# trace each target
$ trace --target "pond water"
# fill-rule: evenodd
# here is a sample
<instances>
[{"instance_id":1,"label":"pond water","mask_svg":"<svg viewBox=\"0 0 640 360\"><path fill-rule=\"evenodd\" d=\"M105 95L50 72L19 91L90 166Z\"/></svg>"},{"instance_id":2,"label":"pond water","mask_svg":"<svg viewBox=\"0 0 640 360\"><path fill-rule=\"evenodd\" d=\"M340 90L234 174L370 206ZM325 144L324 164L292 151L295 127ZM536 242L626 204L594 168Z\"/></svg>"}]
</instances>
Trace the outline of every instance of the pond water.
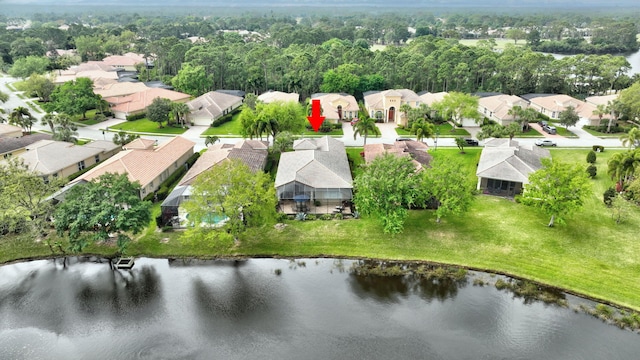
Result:
<instances>
[{"instance_id":1,"label":"pond water","mask_svg":"<svg viewBox=\"0 0 640 360\"><path fill-rule=\"evenodd\" d=\"M630 76L640 73L640 51L635 52L627 54L621 54L626 58L630 65L630 69L626 72ZM561 59L568 56L576 56L574 55L569 55L550 53L542 53L544 54L548 54L552 55L555 59Z\"/></svg>"},{"instance_id":2,"label":"pond water","mask_svg":"<svg viewBox=\"0 0 640 360\"><path fill-rule=\"evenodd\" d=\"M588 315L555 305L525 301L493 286L473 286L473 279L496 280L488 274L473 273L464 281L444 281L399 277L382 277L355 274L351 269L355 261L326 259L283 260L271 259L254 259L243 261L215 261L138 259L132 271L111 271L107 263L73 258L64 267L61 260L44 260L0 266L0 359L333 359L637 359L640 352L640 335L604 323ZM567 296L572 305L587 301Z\"/></svg>"}]
</instances>

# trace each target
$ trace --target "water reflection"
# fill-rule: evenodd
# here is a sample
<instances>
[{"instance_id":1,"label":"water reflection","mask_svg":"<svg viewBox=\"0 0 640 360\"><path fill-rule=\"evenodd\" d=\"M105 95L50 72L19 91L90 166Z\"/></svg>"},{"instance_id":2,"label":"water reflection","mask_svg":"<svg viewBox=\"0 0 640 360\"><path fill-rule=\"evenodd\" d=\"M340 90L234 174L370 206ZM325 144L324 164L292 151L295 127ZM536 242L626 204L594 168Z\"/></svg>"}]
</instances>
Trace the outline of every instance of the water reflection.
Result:
<instances>
[{"instance_id":1,"label":"water reflection","mask_svg":"<svg viewBox=\"0 0 640 360\"><path fill-rule=\"evenodd\" d=\"M61 261L37 261L0 267L0 359L264 359L333 358L348 359L413 358L493 359L634 359L640 351L639 335L606 324L585 314L516 297L510 292L497 290L493 284L502 277L491 278L492 286L469 286L472 280L490 277L473 272L468 283L458 270L447 271L421 264L327 259L298 260L254 259L239 261L214 261L138 259L132 271L112 271L107 263L96 259L69 259L65 266Z\"/></svg>"},{"instance_id":2,"label":"water reflection","mask_svg":"<svg viewBox=\"0 0 640 360\"><path fill-rule=\"evenodd\" d=\"M362 299L370 297L376 300L396 303L410 295L417 295L428 303L434 300L442 301L455 298L459 289L467 285L467 277L459 275L457 270L440 271L441 267L436 267L425 264L412 264L374 260L360 260L354 262L350 270L350 284L353 292Z\"/></svg>"}]
</instances>

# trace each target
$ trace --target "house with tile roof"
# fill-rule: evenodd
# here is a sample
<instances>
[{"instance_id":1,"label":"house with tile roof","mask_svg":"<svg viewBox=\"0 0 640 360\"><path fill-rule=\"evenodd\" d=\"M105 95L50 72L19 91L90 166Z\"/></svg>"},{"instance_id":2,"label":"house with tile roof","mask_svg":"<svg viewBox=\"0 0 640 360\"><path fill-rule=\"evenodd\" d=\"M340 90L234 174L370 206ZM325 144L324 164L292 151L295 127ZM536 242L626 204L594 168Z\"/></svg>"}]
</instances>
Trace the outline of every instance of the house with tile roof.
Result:
<instances>
[{"instance_id":1,"label":"house with tile roof","mask_svg":"<svg viewBox=\"0 0 640 360\"><path fill-rule=\"evenodd\" d=\"M322 116L324 116L326 120L337 124L340 121L346 121L358 117L359 106L355 98L351 95L343 93L317 93L311 95L311 100L320 100L320 103L322 111Z\"/></svg>"},{"instance_id":2,"label":"house with tile roof","mask_svg":"<svg viewBox=\"0 0 640 360\"><path fill-rule=\"evenodd\" d=\"M598 116L593 113L596 108L596 106L579 100L567 95L561 94L528 94L520 96L529 101L530 106L540 113L547 116L552 119L558 120L562 111L566 110L569 106L573 107L576 112L580 117L588 120L589 124L599 123L600 120Z\"/></svg>"},{"instance_id":3,"label":"house with tile roof","mask_svg":"<svg viewBox=\"0 0 640 360\"><path fill-rule=\"evenodd\" d=\"M110 105L114 117L120 119L125 119L130 115L137 114L145 112L148 106L152 103L155 98L165 98L175 102L186 102L190 99L190 95L174 91L161 88L147 88L142 91L137 92L129 95L104 98Z\"/></svg>"},{"instance_id":4,"label":"house with tile roof","mask_svg":"<svg viewBox=\"0 0 640 360\"><path fill-rule=\"evenodd\" d=\"M299 94L295 93L287 93L279 91L271 91L271 90L261 94L256 98L263 103L270 103L278 101L285 102L299 102Z\"/></svg>"},{"instance_id":5,"label":"house with tile roof","mask_svg":"<svg viewBox=\"0 0 640 360\"><path fill-rule=\"evenodd\" d=\"M188 102L187 103L191 111L187 118L188 118L192 125L201 126L210 126L213 121L221 117L230 113L241 105L242 105L243 97L220 91L211 91L200 96Z\"/></svg>"},{"instance_id":6,"label":"house with tile roof","mask_svg":"<svg viewBox=\"0 0 640 360\"><path fill-rule=\"evenodd\" d=\"M152 147L141 149L135 147L131 149L122 151L74 180L74 182L89 181L96 179L106 173L127 174L128 178L131 182L139 182L141 186L140 197L144 198L147 194L152 193L158 190L162 182L168 178L171 174L184 165L192 154L195 143L181 136L176 136L156 147Z\"/></svg>"},{"instance_id":7,"label":"house with tile roof","mask_svg":"<svg viewBox=\"0 0 640 360\"><path fill-rule=\"evenodd\" d=\"M352 199L353 182L344 145L341 141L332 138L328 136L319 138L295 140L294 145L294 151L282 153L276 174L275 185L281 211L288 213L306 212L315 213L330 213L335 212L337 206L343 206Z\"/></svg>"},{"instance_id":8,"label":"house with tile roof","mask_svg":"<svg viewBox=\"0 0 640 360\"><path fill-rule=\"evenodd\" d=\"M428 152L429 147L426 143L414 140L406 140L404 141L396 141L392 144L366 144L364 147L364 159L366 164L371 163L376 158L386 153L390 153L399 157L406 157L411 159L418 171L424 168L429 167L432 157Z\"/></svg>"},{"instance_id":9,"label":"house with tile roof","mask_svg":"<svg viewBox=\"0 0 640 360\"><path fill-rule=\"evenodd\" d=\"M75 173L93 165L107 160L120 151L120 147L111 141L97 140L81 146L66 142L49 140L40 140L25 147L25 151L15 156L23 161L31 171L39 174L45 178L52 177L66 178Z\"/></svg>"},{"instance_id":10,"label":"house with tile roof","mask_svg":"<svg viewBox=\"0 0 640 360\"><path fill-rule=\"evenodd\" d=\"M254 172L263 171L266 165L268 154L268 142L255 140L242 140L234 144L216 144L209 146L182 178L174 189L161 204L163 223L167 223L177 216L181 222L186 219L186 213L180 207L181 203L187 199L191 193L192 183L198 176L204 172L212 170L217 165L223 162L235 159L240 160L248 166L250 170Z\"/></svg>"},{"instance_id":11,"label":"house with tile roof","mask_svg":"<svg viewBox=\"0 0 640 360\"><path fill-rule=\"evenodd\" d=\"M514 95L498 94L500 95L495 95L480 97L478 101L478 111L483 117L492 120L501 125L506 126L515 121L515 117L508 112L515 106L519 106L523 109L527 108L529 104L526 100Z\"/></svg>"},{"instance_id":12,"label":"house with tile roof","mask_svg":"<svg viewBox=\"0 0 640 360\"><path fill-rule=\"evenodd\" d=\"M434 103L442 101L445 98L443 97L449 93L445 92L440 92L436 93L426 92L420 92L419 94L420 100L421 98L422 103L426 104L431 107Z\"/></svg>"},{"instance_id":13,"label":"house with tile roof","mask_svg":"<svg viewBox=\"0 0 640 360\"><path fill-rule=\"evenodd\" d=\"M377 121L390 122L405 126L407 125L407 118L399 109L402 104L407 104L413 108L420 107L422 100L416 93L408 89L396 89L394 90L364 92L364 105L370 117L376 119Z\"/></svg>"},{"instance_id":14,"label":"house with tile roof","mask_svg":"<svg viewBox=\"0 0 640 360\"><path fill-rule=\"evenodd\" d=\"M37 133L33 133L31 134L22 136L18 138L0 138L0 156L5 159L11 156L17 155L25 151L28 146L41 140L51 140L52 138L51 134Z\"/></svg>"},{"instance_id":15,"label":"house with tile roof","mask_svg":"<svg viewBox=\"0 0 640 360\"><path fill-rule=\"evenodd\" d=\"M585 101L589 106L593 106L593 111L597 110L597 107L601 105L605 107L605 108L619 98L619 94L609 94L611 95L595 96L586 97ZM602 119L596 114L595 117L598 120L590 118L589 125L596 126L602 125L600 120L606 120L605 125L611 117L611 113L607 113L602 116Z\"/></svg>"},{"instance_id":16,"label":"house with tile roof","mask_svg":"<svg viewBox=\"0 0 640 360\"><path fill-rule=\"evenodd\" d=\"M142 55L129 52L122 55L114 55L108 56L102 59L102 62L117 69L122 69L126 71L136 71L136 65L141 63L146 65L147 61Z\"/></svg>"},{"instance_id":17,"label":"house with tile roof","mask_svg":"<svg viewBox=\"0 0 640 360\"><path fill-rule=\"evenodd\" d=\"M548 149L530 144L519 144L517 141L506 138L499 138L486 141L480 157L476 173L478 178L477 189L486 194L511 197L521 193L525 184L528 184L528 179L529 175L542 167L541 159L550 157L550 153Z\"/></svg>"},{"instance_id":18,"label":"house with tile roof","mask_svg":"<svg viewBox=\"0 0 640 360\"><path fill-rule=\"evenodd\" d=\"M149 88L143 83L139 82L127 82L107 81L103 81L106 79L98 79L98 81L94 81L94 88L93 90L95 94L102 96L102 98L119 97L130 95L145 90Z\"/></svg>"}]
</instances>

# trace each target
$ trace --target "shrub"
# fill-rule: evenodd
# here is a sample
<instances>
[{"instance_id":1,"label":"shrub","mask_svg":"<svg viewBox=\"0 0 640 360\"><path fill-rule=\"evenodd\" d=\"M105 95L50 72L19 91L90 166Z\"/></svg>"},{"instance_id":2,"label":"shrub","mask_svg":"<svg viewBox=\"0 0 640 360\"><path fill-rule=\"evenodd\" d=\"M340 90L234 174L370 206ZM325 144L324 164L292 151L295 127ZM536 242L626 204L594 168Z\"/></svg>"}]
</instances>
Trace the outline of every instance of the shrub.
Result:
<instances>
[{"instance_id":1,"label":"shrub","mask_svg":"<svg viewBox=\"0 0 640 360\"><path fill-rule=\"evenodd\" d=\"M284 213L277 213L276 217L276 221L280 223L282 223L287 220L289 219L288 215Z\"/></svg>"},{"instance_id":2,"label":"shrub","mask_svg":"<svg viewBox=\"0 0 640 360\"><path fill-rule=\"evenodd\" d=\"M613 197L614 199L617 193L614 187L609 187L603 194L603 201L607 207L612 205Z\"/></svg>"},{"instance_id":3,"label":"shrub","mask_svg":"<svg viewBox=\"0 0 640 360\"><path fill-rule=\"evenodd\" d=\"M308 214L305 219L306 220L316 220L316 216L313 214Z\"/></svg>"},{"instance_id":4,"label":"shrub","mask_svg":"<svg viewBox=\"0 0 640 360\"><path fill-rule=\"evenodd\" d=\"M594 164L596 161L596 155L595 151L591 150L593 151L589 151L586 158L587 163Z\"/></svg>"},{"instance_id":5,"label":"shrub","mask_svg":"<svg viewBox=\"0 0 640 360\"><path fill-rule=\"evenodd\" d=\"M314 204L317 208L317 206L321 206L321 204L320 200L316 200L318 199L314 200Z\"/></svg>"},{"instance_id":6,"label":"shrub","mask_svg":"<svg viewBox=\"0 0 640 360\"><path fill-rule=\"evenodd\" d=\"M594 165L592 164L588 166L586 170L589 175L591 178L595 178L597 174L597 167Z\"/></svg>"},{"instance_id":7,"label":"shrub","mask_svg":"<svg viewBox=\"0 0 640 360\"><path fill-rule=\"evenodd\" d=\"M145 118L146 117L146 113L144 111L143 113L135 114L130 115L126 116L126 120L129 121L133 121Z\"/></svg>"},{"instance_id":8,"label":"shrub","mask_svg":"<svg viewBox=\"0 0 640 360\"><path fill-rule=\"evenodd\" d=\"M322 214L319 218L322 220L331 220L333 218L331 214Z\"/></svg>"},{"instance_id":9,"label":"shrub","mask_svg":"<svg viewBox=\"0 0 640 360\"><path fill-rule=\"evenodd\" d=\"M231 113L228 114L223 116L213 121L212 120L211 127L218 127L226 123L231 121L233 118L233 114Z\"/></svg>"},{"instance_id":10,"label":"shrub","mask_svg":"<svg viewBox=\"0 0 640 360\"><path fill-rule=\"evenodd\" d=\"M604 152L604 146L596 145L592 145L594 146L592 148L594 152Z\"/></svg>"},{"instance_id":11,"label":"shrub","mask_svg":"<svg viewBox=\"0 0 640 360\"><path fill-rule=\"evenodd\" d=\"M162 215L160 215L156 217L155 220L156 225L158 228L162 228L164 225L163 221L162 220Z\"/></svg>"},{"instance_id":12,"label":"shrub","mask_svg":"<svg viewBox=\"0 0 640 360\"><path fill-rule=\"evenodd\" d=\"M321 125L319 129L319 132L326 133L330 132L333 130L333 126L332 125L329 121L325 120Z\"/></svg>"},{"instance_id":13,"label":"shrub","mask_svg":"<svg viewBox=\"0 0 640 360\"><path fill-rule=\"evenodd\" d=\"M337 213L334 215L334 219L338 220L342 220L344 217L342 213Z\"/></svg>"},{"instance_id":14,"label":"shrub","mask_svg":"<svg viewBox=\"0 0 640 360\"><path fill-rule=\"evenodd\" d=\"M302 221L304 221L306 219L307 215L306 213L302 212L298 212L295 217L295 220Z\"/></svg>"}]
</instances>

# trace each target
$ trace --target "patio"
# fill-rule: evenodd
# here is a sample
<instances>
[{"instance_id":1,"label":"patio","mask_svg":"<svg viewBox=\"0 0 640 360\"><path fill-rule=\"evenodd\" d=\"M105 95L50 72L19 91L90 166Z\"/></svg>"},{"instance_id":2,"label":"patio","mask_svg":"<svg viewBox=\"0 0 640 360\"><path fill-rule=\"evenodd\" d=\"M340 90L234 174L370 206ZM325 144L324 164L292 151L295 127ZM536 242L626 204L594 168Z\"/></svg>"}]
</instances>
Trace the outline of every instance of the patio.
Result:
<instances>
[{"instance_id":1,"label":"patio","mask_svg":"<svg viewBox=\"0 0 640 360\"><path fill-rule=\"evenodd\" d=\"M314 205L313 201L307 201L281 200L278 205L278 211L290 215L294 215L299 212L303 212L316 215L341 213L347 215L352 215L351 201L331 200L325 200L321 201L319 206Z\"/></svg>"}]
</instances>

